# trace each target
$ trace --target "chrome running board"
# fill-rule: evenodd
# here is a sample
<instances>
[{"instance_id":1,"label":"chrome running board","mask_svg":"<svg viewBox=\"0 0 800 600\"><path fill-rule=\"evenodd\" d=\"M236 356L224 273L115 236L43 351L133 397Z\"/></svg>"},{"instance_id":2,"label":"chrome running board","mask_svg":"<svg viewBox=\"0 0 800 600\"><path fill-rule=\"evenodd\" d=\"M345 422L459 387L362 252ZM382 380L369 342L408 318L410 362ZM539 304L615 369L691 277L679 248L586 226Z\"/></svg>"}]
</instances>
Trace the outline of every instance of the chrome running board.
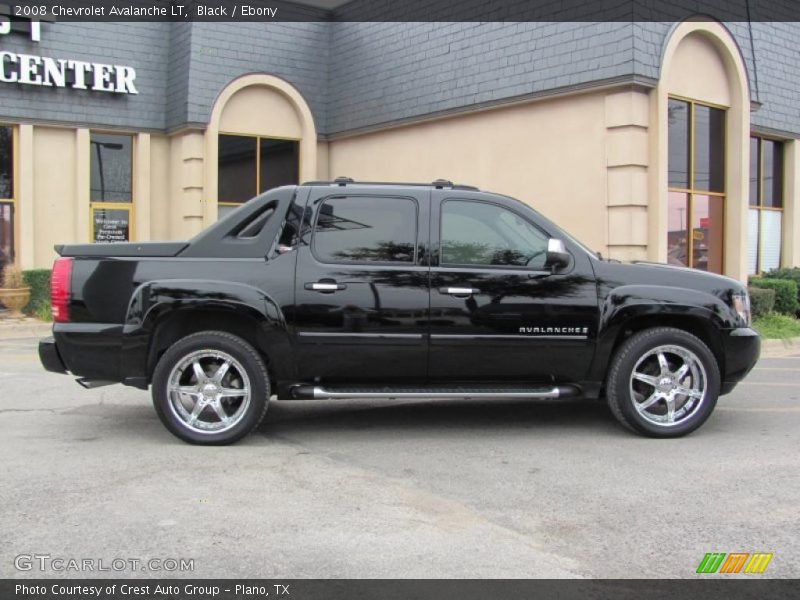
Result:
<instances>
[{"instance_id":1,"label":"chrome running board","mask_svg":"<svg viewBox=\"0 0 800 600\"><path fill-rule=\"evenodd\" d=\"M580 390L575 386L552 386L532 387L510 386L464 386L448 387L438 386L434 387L422 386L413 387L405 386L365 386L361 387L347 386L298 385L291 387L291 394L293 399L329 399L333 400L354 399L495 399L527 398L532 399L554 399L580 396Z\"/></svg>"}]
</instances>

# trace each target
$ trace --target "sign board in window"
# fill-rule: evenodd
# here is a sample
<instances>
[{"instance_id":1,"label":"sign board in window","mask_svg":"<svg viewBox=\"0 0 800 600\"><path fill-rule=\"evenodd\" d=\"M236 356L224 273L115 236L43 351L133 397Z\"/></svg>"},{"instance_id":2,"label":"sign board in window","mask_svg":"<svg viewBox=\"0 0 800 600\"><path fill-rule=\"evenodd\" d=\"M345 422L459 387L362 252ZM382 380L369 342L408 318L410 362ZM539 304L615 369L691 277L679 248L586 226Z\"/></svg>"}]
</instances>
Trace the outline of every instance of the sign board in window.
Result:
<instances>
[{"instance_id":1,"label":"sign board in window","mask_svg":"<svg viewBox=\"0 0 800 600\"><path fill-rule=\"evenodd\" d=\"M104 243L123 242L129 241L130 237L130 211L126 209L93 208L93 234L94 242Z\"/></svg>"}]
</instances>

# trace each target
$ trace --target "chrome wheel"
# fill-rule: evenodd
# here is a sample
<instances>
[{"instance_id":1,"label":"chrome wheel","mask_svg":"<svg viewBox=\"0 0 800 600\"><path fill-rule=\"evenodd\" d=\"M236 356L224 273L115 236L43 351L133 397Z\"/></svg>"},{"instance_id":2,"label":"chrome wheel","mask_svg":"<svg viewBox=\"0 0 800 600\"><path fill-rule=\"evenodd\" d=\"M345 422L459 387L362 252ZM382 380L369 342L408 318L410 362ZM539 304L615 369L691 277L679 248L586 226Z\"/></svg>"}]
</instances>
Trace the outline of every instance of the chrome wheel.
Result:
<instances>
[{"instance_id":1,"label":"chrome wheel","mask_svg":"<svg viewBox=\"0 0 800 600\"><path fill-rule=\"evenodd\" d=\"M636 362L630 378L630 395L632 403L638 414L651 423L661 427L673 427L683 423L698 411L705 400L708 382L706 372L702 362L696 354L684 347L675 345L662 345L649 350Z\"/></svg>"},{"instance_id":2,"label":"chrome wheel","mask_svg":"<svg viewBox=\"0 0 800 600\"><path fill-rule=\"evenodd\" d=\"M170 409L177 418L181 425L194 432L207 434L224 432L236 426L247 412L251 398L251 385L244 367L230 354L217 350L199 350L186 355L171 371L168 378L168 393Z\"/></svg>"}]
</instances>

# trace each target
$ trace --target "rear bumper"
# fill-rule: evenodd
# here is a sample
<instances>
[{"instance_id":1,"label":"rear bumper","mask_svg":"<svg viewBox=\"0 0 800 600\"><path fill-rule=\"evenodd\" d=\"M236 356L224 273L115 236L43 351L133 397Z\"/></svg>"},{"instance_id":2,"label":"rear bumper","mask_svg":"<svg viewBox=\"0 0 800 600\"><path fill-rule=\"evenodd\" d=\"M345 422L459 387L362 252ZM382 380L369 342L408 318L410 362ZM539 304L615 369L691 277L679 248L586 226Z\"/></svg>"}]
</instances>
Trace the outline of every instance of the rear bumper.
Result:
<instances>
[{"instance_id":1,"label":"rear bumper","mask_svg":"<svg viewBox=\"0 0 800 600\"><path fill-rule=\"evenodd\" d=\"M57 348L56 343L53 337L49 337L40 340L38 351L40 360L44 368L48 371L64 374L67 373L67 370Z\"/></svg>"},{"instance_id":2,"label":"rear bumper","mask_svg":"<svg viewBox=\"0 0 800 600\"><path fill-rule=\"evenodd\" d=\"M55 323L53 327L53 337L40 340L39 348L40 361L46 370L62 373L68 372L78 378L87 381L120 382L120 362L122 343L121 326L98 324L70 323Z\"/></svg>"},{"instance_id":3,"label":"rear bumper","mask_svg":"<svg viewBox=\"0 0 800 600\"><path fill-rule=\"evenodd\" d=\"M760 337L756 331L750 328L737 328L727 332L724 342L725 358L725 371L722 384L721 394L726 394L733 390L737 383L743 379L752 369L759 359L761 343Z\"/></svg>"}]
</instances>

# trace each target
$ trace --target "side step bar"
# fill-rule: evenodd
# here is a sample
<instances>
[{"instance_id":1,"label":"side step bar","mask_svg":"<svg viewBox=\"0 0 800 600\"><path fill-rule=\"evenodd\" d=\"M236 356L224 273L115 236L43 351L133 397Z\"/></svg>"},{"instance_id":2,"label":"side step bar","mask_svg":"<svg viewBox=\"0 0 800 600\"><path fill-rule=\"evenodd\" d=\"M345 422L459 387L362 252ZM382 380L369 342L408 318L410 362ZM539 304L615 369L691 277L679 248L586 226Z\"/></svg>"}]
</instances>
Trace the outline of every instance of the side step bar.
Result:
<instances>
[{"instance_id":1,"label":"side step bar","mask_svg":"<svg viewBox=\"0 0 800 600\"><path fill-rule=\"evenodd\" d=\"M296 385L291 388L292 398L300 400L309 399L469 399L508 399L513 398L546 399L573 398L580 396L580 390L577 386L569 385L530 387L471 386L467 387L421 387L392 386L358 387L307 385Z\"/></svg>"}]
</instances>

